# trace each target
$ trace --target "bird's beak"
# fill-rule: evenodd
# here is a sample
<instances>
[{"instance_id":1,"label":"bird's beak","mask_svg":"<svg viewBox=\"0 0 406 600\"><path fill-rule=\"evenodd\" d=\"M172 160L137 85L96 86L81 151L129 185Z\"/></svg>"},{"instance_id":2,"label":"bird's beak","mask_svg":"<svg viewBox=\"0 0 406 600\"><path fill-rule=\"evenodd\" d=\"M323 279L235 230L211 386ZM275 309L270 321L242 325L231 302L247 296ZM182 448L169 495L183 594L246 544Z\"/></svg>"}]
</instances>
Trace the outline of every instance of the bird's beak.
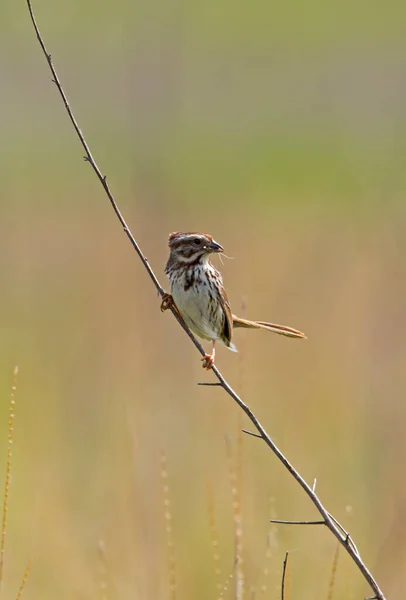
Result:
<instances>
[{"instance_id":1,"label":"bird's beak","mask_svg":"<svg viewBox=\"0 0 406 600\"><path fill-rule=\"evenodd\" d=\"M207 249L211 252L213 252L220 253L224 251L223 247L215 241L213 240L207 245Z\"/></svg>"}]
</instances>

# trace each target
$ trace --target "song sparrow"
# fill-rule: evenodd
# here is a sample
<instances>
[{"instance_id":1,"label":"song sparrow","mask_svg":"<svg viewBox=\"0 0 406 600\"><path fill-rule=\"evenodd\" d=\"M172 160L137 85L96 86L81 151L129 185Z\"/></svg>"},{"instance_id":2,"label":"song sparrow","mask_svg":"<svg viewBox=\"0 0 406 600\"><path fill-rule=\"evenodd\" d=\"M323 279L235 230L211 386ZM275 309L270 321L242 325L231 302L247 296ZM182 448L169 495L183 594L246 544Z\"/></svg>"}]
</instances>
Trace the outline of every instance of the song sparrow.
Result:
<instances>
[{"instance_id":1,"label":"song sparrow","mask_svg":"<svg viewBox=\"0 0 406 600\"><path fill-rule=\"evenodd\" d=\"M212 354L206 354L202 360L204 368L209 369L213 366L215 357L215 343L219 340L231 350L236 352L236 348L232 342L233 328L239 327L257 329L262 329L290 337L299 338L307 337L301 332L292 328L262 321L252 321L240 318L232 313L221 275L210 262L210 254L223 252L223 247L219 244L208 234L196 232L176 232L169 235L170 256L166 265L165 272L169 278L171 287L171 294L164 294L160 310L165 311L173 303L190 330L205 340L212 341Z\"/></svg>"}]
</instances>

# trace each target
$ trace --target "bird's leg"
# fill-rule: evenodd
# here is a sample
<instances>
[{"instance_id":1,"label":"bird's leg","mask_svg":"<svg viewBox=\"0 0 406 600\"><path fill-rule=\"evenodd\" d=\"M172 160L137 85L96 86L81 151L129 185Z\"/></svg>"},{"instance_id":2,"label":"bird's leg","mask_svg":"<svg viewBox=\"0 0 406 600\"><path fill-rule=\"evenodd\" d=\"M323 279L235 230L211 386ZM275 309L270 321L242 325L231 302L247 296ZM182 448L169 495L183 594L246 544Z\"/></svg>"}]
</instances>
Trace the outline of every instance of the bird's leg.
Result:
<instances>
[{"instance_id":1,"label":"bird's leg","mask_svg":"<svg viewBox=\"0 0 406 600\"><path fill-rule=\"evenodd\" d=\"M215 340L213 340L212 345L212 352L211 354L207 354L201 359L203 363L201 366L207 370L210 370L214 364L215 356Z\"/></svg>"},{"instance_id":2,"label":"bird's leg","mask_svg":"<svg viewBox=\"0 0 406 600\"><path fill-rule=\"evenodd\" d=\"M172 295L168 293L164 293L162 296L162 301L160 306L161 312L163 312L169 309L171 305L174 305L174 301Z\"/></svg>"}]
</instances>

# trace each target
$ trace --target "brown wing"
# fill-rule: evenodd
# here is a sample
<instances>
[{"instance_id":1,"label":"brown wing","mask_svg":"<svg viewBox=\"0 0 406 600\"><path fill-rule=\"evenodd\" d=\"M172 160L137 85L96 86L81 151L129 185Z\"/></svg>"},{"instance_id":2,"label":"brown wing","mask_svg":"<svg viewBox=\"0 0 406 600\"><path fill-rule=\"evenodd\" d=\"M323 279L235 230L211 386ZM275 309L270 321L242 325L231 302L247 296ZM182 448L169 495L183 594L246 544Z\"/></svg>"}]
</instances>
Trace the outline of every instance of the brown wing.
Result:
<instances>
[{"instance_id":1,"label":"brown wing","mask_svg":"<svg viewBox=\"0 0 406 600\"><path fill-rule=\"evenodd\" d=\"M230 305L227 294L222 283L223 282L219 282L219 300L223 310L225 316L223 329L222 336L221 336L227 347L229 347L231 343L233 328L233 319Z\"/></svg>"}]
</instances>

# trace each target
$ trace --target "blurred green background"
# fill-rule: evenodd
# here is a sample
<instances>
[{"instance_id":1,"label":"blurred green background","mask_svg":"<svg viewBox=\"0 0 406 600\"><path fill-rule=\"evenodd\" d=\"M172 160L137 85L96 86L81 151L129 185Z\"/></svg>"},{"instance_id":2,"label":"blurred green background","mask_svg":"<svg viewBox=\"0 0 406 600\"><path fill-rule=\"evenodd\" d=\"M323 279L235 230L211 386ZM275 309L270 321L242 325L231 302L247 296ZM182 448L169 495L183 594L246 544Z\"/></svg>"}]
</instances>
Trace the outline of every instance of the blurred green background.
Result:
<instances>
[{"instance_id":1,"label":"blurred green background","mask_svg":"<svg viewBox=\"0 0 406 600\"><path fill-rule=\"evenodd\" d=\"M34 6L39 25L81 127L135 235L164 285L167 234L175 230L209 231L234 259L221 266L234 311L306 330L309 340L298 342L258 332L236 332L237 355L218 349L217 364L308 482L316 478L320 499L350 532L388 598L406 593L405 373L406 81L405 3L397 2L284 2L128 2L36 0ZM241 497L244 595L238 595L233 579L223 598L279 598L283 555L290 549L289 598L327 599L336 542L324 528L269 527L268 518L309 519L318 517L304 494L260 441L237 434L248 423L224 392L195 385L213 377L201 371L199 356L169 314L161 315L155 290L119 226L73 132L34 35L25 1L2 3L0 7L1 353L0 453L5 467L9 394L14 364L19 364L14 460L4 571L4 595L14 598L28 557L34 561L25 592L26 598L95 599L219 598L210 539L210 516L216 520L222 581L234 571L235 551L232 496L225 438L230 440ZM363 599L371 591L343 552L339 557L334 598ZM177 589L171 595L160 452L167 453ZM207 485L211 485L213 509L208 510Z\"/></svg>"}]
</instances>

